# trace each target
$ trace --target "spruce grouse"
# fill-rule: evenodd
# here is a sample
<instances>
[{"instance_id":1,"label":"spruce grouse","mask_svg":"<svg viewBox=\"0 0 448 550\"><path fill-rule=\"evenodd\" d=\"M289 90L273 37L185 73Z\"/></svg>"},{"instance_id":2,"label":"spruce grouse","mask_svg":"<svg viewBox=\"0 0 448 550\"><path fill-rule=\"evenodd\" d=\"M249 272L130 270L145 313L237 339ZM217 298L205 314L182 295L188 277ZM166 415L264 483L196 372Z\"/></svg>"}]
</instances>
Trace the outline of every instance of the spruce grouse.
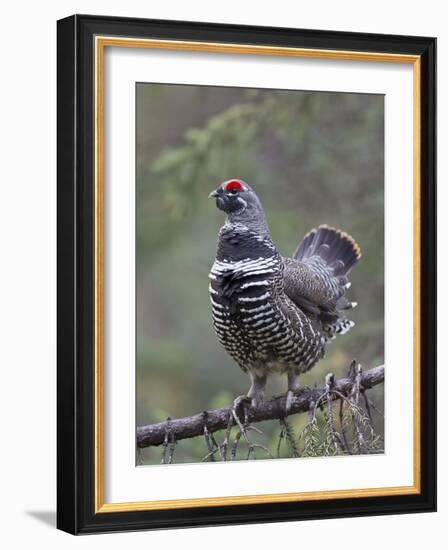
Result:
<instances>
[{"instance_id":1,"label":"spruce grouse","mask_svg":"<svg viewBox=\"0 0 448 550\"><path fill-rule=\"evenodd\" d=\"M208 196L216 198L216 206L228 215L219 233L216 257L210 273L210 294L215 332L227 352L250 377L252 383L247 395L254 405L262 400L267 377L272 372L286 373L288 378L287 411L298 388L298 376L312 368L323 356L327 342L349 330L355 324L346 318L343 312L357 305L343 297L350 284L346 276L362 255L360 249L351 236L339 230L323 225L311 230L303 239L291 258L281 256L273 243L261 203L253 189L245 181L234 179L225 182Z\"/></svg>"}]
</instances>

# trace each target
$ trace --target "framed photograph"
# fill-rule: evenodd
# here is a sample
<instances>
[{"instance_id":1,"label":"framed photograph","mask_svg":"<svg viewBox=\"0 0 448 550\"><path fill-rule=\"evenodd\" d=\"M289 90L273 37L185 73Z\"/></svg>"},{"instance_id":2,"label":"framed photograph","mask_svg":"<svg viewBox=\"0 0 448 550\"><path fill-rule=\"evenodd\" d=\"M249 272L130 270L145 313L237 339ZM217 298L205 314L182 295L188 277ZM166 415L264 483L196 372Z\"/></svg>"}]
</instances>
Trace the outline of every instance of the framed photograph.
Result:
<instances>
[{"instance_id":1,"label":"framed photograph","mask_svg":"<svg viewBox=\"0 0 448 550\"><path fill-rule=\"evenodd\" d=\"M431 38L74 15L58 22L58 527L72 534L431 511L436 507L435 112L435 38Z\"/></svg>"}]
</instances>

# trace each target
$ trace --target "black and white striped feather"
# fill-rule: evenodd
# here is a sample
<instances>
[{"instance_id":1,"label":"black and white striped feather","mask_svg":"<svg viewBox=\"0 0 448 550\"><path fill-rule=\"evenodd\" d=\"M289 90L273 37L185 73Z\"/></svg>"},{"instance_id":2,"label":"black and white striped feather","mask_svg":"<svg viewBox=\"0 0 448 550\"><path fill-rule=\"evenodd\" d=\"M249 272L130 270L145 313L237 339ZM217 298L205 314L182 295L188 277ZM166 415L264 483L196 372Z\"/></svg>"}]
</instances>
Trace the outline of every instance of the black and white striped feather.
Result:
<instances>
[{"instance_id":1,"label":"black and white striped feather","mask_svg":"<svg viewBox=\"0 0 448 550\"><path fill-rule=\"evenodd\" d=\"M296 251L293 258L283 258L275 248L269 234L260 235L239 223L226 223L219 233L217 256L210 273L210 290L214 327L219 340L244 371L279 372L293 372L298 374L311 368L324 354L326 343L337 335L346 332L354 324L341 312L355 305L343 297L348 285L347 274L360 256L359 248L350 236L337 230L323 226L309 232Z\"/></svg>"}]
</instances>

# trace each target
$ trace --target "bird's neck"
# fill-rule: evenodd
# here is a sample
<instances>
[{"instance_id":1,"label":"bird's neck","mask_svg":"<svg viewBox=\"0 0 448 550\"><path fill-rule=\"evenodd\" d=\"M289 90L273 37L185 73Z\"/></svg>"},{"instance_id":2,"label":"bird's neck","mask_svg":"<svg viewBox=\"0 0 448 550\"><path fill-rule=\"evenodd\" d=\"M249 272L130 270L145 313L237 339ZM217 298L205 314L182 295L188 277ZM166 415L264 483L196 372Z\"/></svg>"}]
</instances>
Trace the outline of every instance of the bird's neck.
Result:
<instances>
[{"instance_id":1,"label":"bird's neck","mask_svg":"<svg viewBox=\"0 0 448 550\"><path fill-rule=\"evenodd\" d=\"M226 220L226 225L238 225L243 226L253 233L272 242L272 240L265 215L260 203L257 200L256 202L248 203L244 209L229 213Z\"/></svg>"},{"instance_id":2,"label":"bird's neck","mask_svg":"<svg viewBox=\"0 0 448 550\"><path fill-rule=\"evenodd\" d=\"M228 219L219 234L218 245L216 259L220 261L237 262L244 260L265 257L277 256L278 252L273 244L269 231L260 234L241 222L232 222Z\"/></svg>"}]
</instances>

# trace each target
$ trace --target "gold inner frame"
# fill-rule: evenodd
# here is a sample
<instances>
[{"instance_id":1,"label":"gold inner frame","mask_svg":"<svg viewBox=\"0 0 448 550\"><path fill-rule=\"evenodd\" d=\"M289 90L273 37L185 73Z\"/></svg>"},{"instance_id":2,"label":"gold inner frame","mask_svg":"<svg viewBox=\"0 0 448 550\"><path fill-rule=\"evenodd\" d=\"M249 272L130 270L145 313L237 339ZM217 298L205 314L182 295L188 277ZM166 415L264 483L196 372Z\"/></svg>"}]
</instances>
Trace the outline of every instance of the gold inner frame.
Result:
<instances>
[{"instance_id":1,"label":"gold inner frame","mask_svg":"<svg viewBox=\"0 0 448 550\"><path fill-rule=\"evenodd\" d=\"M421 140L420 122L421 116L420 86L421 82L421 56L382 53L266 46L189 41L126 38L109 36L96 36L94 45L95 65L95 255L94 263L95 267L95 317L94 321L95 333L94 359L95 379L95 471L95 498L94 503L95 513L172 509L213 506L320 500L419 494L421 477L420 464L420 371L421 365L420 342L420 281L421 259L420 234L421 180L420 172ZM269 494L169 500L111 503L104 503L104 53L106 47L145 48L168 50L279 56L339 60L399 63L413 64L413 229L414 262L413 267L414 328L413 379L413 456L414 460L413 485L407 486Z\"/></svg>"}]
</instances>

